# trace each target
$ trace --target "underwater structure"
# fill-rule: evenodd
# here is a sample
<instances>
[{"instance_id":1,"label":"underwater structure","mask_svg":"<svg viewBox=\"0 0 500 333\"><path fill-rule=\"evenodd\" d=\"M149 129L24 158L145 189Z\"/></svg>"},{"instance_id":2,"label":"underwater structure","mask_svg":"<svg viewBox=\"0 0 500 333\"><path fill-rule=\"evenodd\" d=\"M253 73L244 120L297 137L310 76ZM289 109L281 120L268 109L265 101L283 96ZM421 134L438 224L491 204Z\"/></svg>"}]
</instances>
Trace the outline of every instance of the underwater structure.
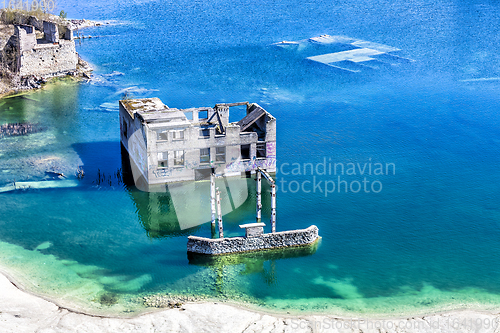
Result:
<instances>
[{"instance_id":1,"label":"underwater structure","mask_svg":"<svg viewBox=\"0 0 500 333\"><path fill-rule=\"evenodd\" d=\"M211 201L212 223L212 238L193 236L188 237L187 249L188 253L193 253L203 255L218 255L267 250L311 245L319 239L318 229L314 224L305 229L276 232L276 185L274 179L263 169L257 167L256 174L256 180L257 184L256 191L256 223L250 223L239 225L240 229L245 229L245 236L239 237L224 237L222 218L220 191L215 186L214 179L216 175L211 175ZM271 218L270 222L272 227L271 233L264 233L265 223L261 222L262 201L261 200L261 186L262 178L266 179L271 187ZM219 237L215 239L216 233L216 223L217 221Z\"/></svg>"},{"instance_id":2,"label":"underwater structure","mask_svg":"<svg viewBox=\"0 0 500 333\"><path fill-rule=\"evenodd\" d=\"M374 70L379 70L385 68L399 68L401 64L414 62L414 60L401 56L400 53L401 49L387 45L344 36L333 36L325 34L320 36L298 41L281 41L272 45L284 49L296 52L312 63L342 71L342 72L355 73Z\"/></svg>"},{"instance_id":3,"label":"underwater structure","mask_svg":"<svg viewBox=\"0 0 500 333\"><path fill-rule=\"evenodd\" d=\"M128 152L136 186L141 189L146 189L153 185L176 182L209 179L212 173L227 176L240 176L245 173L254 173L258 167L272 173L276 171L276 119L256 103L231 103L217 104L213 107L204 107L184 109L171 108L162 103L159 98L146 98L142 99L129 99L119 101L120 135L122 145ZM246 116L237 122L229 123L229 108L234 106L246 106Z\"/></svg>"}]
</instances>

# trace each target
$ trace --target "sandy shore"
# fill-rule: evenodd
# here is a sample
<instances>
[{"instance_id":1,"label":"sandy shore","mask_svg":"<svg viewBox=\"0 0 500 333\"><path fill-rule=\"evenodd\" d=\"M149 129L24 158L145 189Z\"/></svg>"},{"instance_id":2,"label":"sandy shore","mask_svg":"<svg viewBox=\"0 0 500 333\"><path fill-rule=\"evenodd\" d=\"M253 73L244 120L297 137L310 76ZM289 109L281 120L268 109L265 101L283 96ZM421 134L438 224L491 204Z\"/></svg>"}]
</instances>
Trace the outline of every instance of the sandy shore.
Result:
<instances>
[{"instance_id":1,"label":"sandy shore","mask_svg":"<svg viewBox=\"0 0 500 333\"><path fill-rule=\"evenodd\" d=\"M115 318L90 315L63 308L49 301L20 290L4 275L0 275L0 332L22 333L27 332L192 332L361 332L441 332L445 333L458 332L500 332L500 313L484 313L467 310L436 314L420 317L384 319L339 318L334 316L291 316L269 315L229 305L215 303L185 304L180 308L164 310L131 318Z\"/></svg>"}]
</instances>

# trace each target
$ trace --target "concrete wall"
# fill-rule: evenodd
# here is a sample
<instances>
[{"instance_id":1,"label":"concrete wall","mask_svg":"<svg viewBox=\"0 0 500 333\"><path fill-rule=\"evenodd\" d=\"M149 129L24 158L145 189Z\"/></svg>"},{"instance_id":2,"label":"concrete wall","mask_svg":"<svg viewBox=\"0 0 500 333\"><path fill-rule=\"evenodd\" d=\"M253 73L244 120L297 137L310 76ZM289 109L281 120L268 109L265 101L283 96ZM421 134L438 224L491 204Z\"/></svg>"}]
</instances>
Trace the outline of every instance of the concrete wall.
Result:
<instances>
[{"instance_id":1,"label":"concrete wall","mask_svg":"<svg viewBox=\"0 0 500 333\"><path fill-rule=\"evenodd\" d=\"M38 44L35 48L22 52L19 58L18 65L19 74L22 76L30 75L41 76L50 76L63 74L75 70L78 62L78 55L75 48L75 43L72 41L61 40L59 44Z\"/></svg>"},{"instance_id":2,"label":"concrete wall","mask_svg":"<svg viewBox=\"0 0 500 333\"><path fill-rule=\"evenodd\" d=\"M44 21L43 24L44 39L49 42L54 43L58 43L59 41L59 33L57 24L50 22Z\"/></svg>"},{"instance_id":3,"label":"concrete wall","mask_svg":"<svg viewBox=\"0 0 500 333\"><path fill-rule=\"evenodd\" d=\"M36 29L40 31L43 31L43 21L38 20L35 16L30 16L28 19L28 24L33 26Z\"/></svg>"},{"instance_id":4,"label":"concrete wall","mask_svg":"<svg viewBox=\"0 0 500 333\"><path fill-rule=\"evenodd\" d=\"M242 252L253 251L265 249L270 249L311 244L319 238L317 227L313 225L305 229L288 231L264 234L260 236L247 238L243 237L221 238L215 239L193 236L188 236L187 250L190 252L213 255Z\"/></svg>"},{"instance_id":5,"label":"concrete wall","mask_svg":"<svg viewBox=\"0 0 500 333\"><path fill-rule=\"evenodd\" d=\"M240 133L239 126L229 125L226 129L226 136L216 136L215 128L210 128L210 137L205 139L199 137L199 127L192 126L184 129L184 140L178 141L173 141L170 132L168 141L157 141L157 137L156 130L149 130L148 153L148 159L149 171L148 178L150 184L157 184L172 181L195 180L195 169L214 167L217 174L234 175L241 174L242 172L253 171L258 167L264 168L269 172L275 172L276 168L276 144L275 139L266 143L266 159L256 159L256 153L257 133ZM175 150L180 150L185 151L184 166L174 166L174 159L173 155ZM166 152L168 156L168 168L158 168L158 152ZM200 164L200 149L209 148L211 164ZM225 162L216 162L216 151L217 147L226 147L226 157ZM241 145L250 145L250 159L243 160L241 156ZM275 119L273 119L271 124L275 124Z\"/></svg>"},{"instance_id":6,"label":"concrete wall","mask_svg":"<svg viewBox=\"0 0 500 333\"><path fill-rule=\"evenodd\" d=\"M161 130L162 127L150 128L148 138L148 163L149 167L148 178L150 184L157 184L174 181L195 180L195 169L214 168L217 174L226 174L231 173L234 175L245 171L256 170L252 166L253 157L247 161L242 161L240 155L241 145L251 144L251 156L255 157L255 143L257 140L257 133L250 133L240 134L239 126L228 126L226 129L226 135L216 135L215 128L209 128L210 136L207 138L200 138L199 135L200 128L196 126L184 127L184 140L174 141L170 129L165 126L163 129L169 131L168 137L168 141L158 141L156 131ZM168 168L158 168L158 152L166 152L168 155ZM200 163L200 149L210 148L210 161L213 163L204 164ZM174 151L181 150L185 153L183 166L174 166ZM217 147L226 147L226 157L225 162L216 162L216 151ZM178 127L174 129L182 129Z\"/></svg>"},{"instance_id":7,"label":"concrete wall","mask_svg":"<svg viewBox=\"0 0 500 333\"><path fill-rule=\"evenodd\" d=\"M73 30L71 27L62 25L58 25L59 35L60 40L61 38L67 40L73 40L74 38L73 34Z\"/></svg>"},{"instance_id":8,"label":"concrete wall","mask_svg":"<svg viewBox=\"0 0 500 333\"><path fill-rule=\"evenodd\" d=\"M17 47L20 52L33 49L37 45L35 30L33 26L27 25L15 25L15 35L17 39Z\"/></svg>"},{"instance_id":9,"label":"concrete wall","mask_svg":"<svg viewBox=\"0 0 500 333\"><path fill-rule=\"evenodd\" d=\"M276 120L274 117L266 116L266 157L265 166L260 166L270 173L276 173Z\"/></svg>"},{"instance_id":10,"label":"concrete wall","mask_svg":"<svg viewBox=\"0 0 500 333\"><path fill-rule=\"evenodd\" d=\"M147 156L146 147L147 135L140 120L138 117L132 118L130 116L121 103L119 105L120 131L121 141L127 151L128 151L134 178L138 186L139 177L143 177L142 182L146 181L148 177Z\"/></svg>"}]
</instances>

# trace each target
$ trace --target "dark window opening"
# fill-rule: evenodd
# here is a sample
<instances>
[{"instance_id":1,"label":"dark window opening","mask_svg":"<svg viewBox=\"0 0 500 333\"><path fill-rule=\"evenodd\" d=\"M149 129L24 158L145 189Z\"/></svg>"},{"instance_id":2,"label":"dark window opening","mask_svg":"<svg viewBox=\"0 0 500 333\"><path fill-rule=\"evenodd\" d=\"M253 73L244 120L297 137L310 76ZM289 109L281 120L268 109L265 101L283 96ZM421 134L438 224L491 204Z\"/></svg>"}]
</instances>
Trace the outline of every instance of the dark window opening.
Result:
<instances>
[{"instance_id":1,"label":"dark window opening","mask_svg":"<svg viewBox=\"0 0 500 333\"><path fill-rule=\"evenodd\" d=\"M226 160L226 147L216 147L216 162L225 162Z\"/></svg>"},{"instance_id":2,"label":"dark window opening","mask_svg":"<svg viewBox=\"0 0 500 333\"><path fill-rule=\"evenodd\" d=\"M168 131L166 130L161 130L157 132L157 141L168 141Z\"/></svg>"},{"instance_id":3,"label":"dark window opening","mask_svg":"<svg viewBox=\"0 0 500 333\"><path fill-rule=\"evenodd\" d=\"M176 166L180 166L184 165L184 151L180 150L181 151L174 151L174 165Z\"/></svg>"},{"instance_id":4,"label":"dark window opening","mask_svg":"<svg viewBox=\"0 0 500 333\"><path fill-rule=\"evenodd\" d=\"M176 141L184 140L184 130L177 130L173 131L173 140Z\"/></svg>"},{"instance_id":5,"label":"dark window opening","mask_svg":"<svg viewBox=\"0 0 500 333\"><path fill-rule=\"evenodd\" d=\"M208 139L210 136L210 129L208 128L202 128L201 130L200 128L199 136L204 139Z\"/></svg>"},{"instance_id":6,"label":"dark window opening","mask_svg":"<svg viewBox=\"0 0 500 333\"><path fill-rule=\"evenodd\" d=\"M266 158L266 143L257 143L256 148L256 157L259 158Z\"/></svg>"},{"instance_id":7,"label":"dark window opening","mask_svg":"<svg viewBox=\"0 0 500 333\"><path fill-rule=\"evenodd\" d=\"M195 169L195 181L204 180L210 179L210 175L212 174L212 169L210 168L206 168L204 169Z\"/></svg>"},{"instance_id":8,"label":"dark window opening","mask_svg":"<svg viewBox=\"0 0 500 333\"><path fill-rule=\"evenodd\" d=\"M122 128L123 134L125 138L128 138L128 131L127 124L125 120L123 120L122 124Z\"/></svg>"},{"instance_id":9,"label":"dark window opening","mask_svg":"<svg viewBox=\"0 0 500 333\"><path fill-rule=\"evenodd\" d=\"M204 149L200 149L200 164L206 164L210 162L210 148L202 148Z\"/></svg>"},{"instance_id":10,"label":"dark window opening","mask_svg":"<svg viewBox=\"0 0 500 333\"><path fill-rule=\"evenodd\" d=\"M158 168L164 168L168 167L168 152L162 152L158 153Z\"/></svg>"},{"instance_id":11,"label":"dark window opening","mask_svg":"<svg viewBox=\"0 0 500 333\"><path fill-rule=\"evenodd\" d=\"M247 145L241 145L241 159L244 160L249 160L250 158L250 146L249 144Z\"/></svg>"},{"instance_id":12,"label":"dark window opening","mask_svg":"<svg viewBox=\"0 0 500 333\"><path fill-rule=\"evenodd\" d=\"M198 115L199 119L208 119L208 110L201 110L203 111L199 111Z\"/></svg>"}]
</instances>

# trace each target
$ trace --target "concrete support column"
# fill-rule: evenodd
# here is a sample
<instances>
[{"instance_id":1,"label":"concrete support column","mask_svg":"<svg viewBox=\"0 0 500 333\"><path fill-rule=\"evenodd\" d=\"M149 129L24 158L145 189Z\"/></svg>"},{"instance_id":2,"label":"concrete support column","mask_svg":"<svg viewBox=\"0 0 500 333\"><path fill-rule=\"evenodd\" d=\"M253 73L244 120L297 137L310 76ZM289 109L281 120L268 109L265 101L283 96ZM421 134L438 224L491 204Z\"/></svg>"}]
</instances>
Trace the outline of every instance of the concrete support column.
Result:
<instances>
[{"instance_id":1,"label":"concrete support column","mask_svg":"<svg viewBox=\"0 0 500 333\"><path fill-rule=\"evenodd\" d=\"M220 192L217 187L216 196L217 205L218 217L218 222L219 234L219 238L224 238L223 231L222 217L221 208L220 196Z\"/></svg>"},{"instance_id":2,"label":"concrete support column","mask_svg":"<svg viewBox=\"0 0 500 333\"><path fill-rule=\"evenodd\" d=\"M276 231L276 186L273 182L271 185L271 219L272 229L272 233L275 233Z\"/></svg>"},{"instance_id":3,"label":"concrete support column","mask_svg":"<svg viewBox=\"0 0 500 333\"><path fill-rule=\"evenodd\" d=\"M212 238L215 238L215 232L216 218L217 220L216 213L216 201L215 176L212 172L210 178L210 182L211 208L211 228Z\"/></svg>"},{"instance_id":4,"label":"concrete support column","mask_svg":"<svg viewBox=\"0 0 500 333\"><path fill-rule=\"evenodd\" d=\"M215 177L213 173L210 176L210 180L211 206L211 221L212 225L215 225L216 221L216 200L215 196L216 192L215 183Z\"/></svg>"},{"instance_id":5,"label":"concrete support column","mask_svg":"<svg viewBox=\"0 0 500 333\"><path fill-rule=\"evenodd\" d=\"M256 194L257 198L256 209L256 218L257 222L260 222L261 220L261 212L262 208L261 195L261 174L260 170L257 170L256 175L256 182L257 180L256 189L257 187Z\"/></svg>"}]
</instances>

